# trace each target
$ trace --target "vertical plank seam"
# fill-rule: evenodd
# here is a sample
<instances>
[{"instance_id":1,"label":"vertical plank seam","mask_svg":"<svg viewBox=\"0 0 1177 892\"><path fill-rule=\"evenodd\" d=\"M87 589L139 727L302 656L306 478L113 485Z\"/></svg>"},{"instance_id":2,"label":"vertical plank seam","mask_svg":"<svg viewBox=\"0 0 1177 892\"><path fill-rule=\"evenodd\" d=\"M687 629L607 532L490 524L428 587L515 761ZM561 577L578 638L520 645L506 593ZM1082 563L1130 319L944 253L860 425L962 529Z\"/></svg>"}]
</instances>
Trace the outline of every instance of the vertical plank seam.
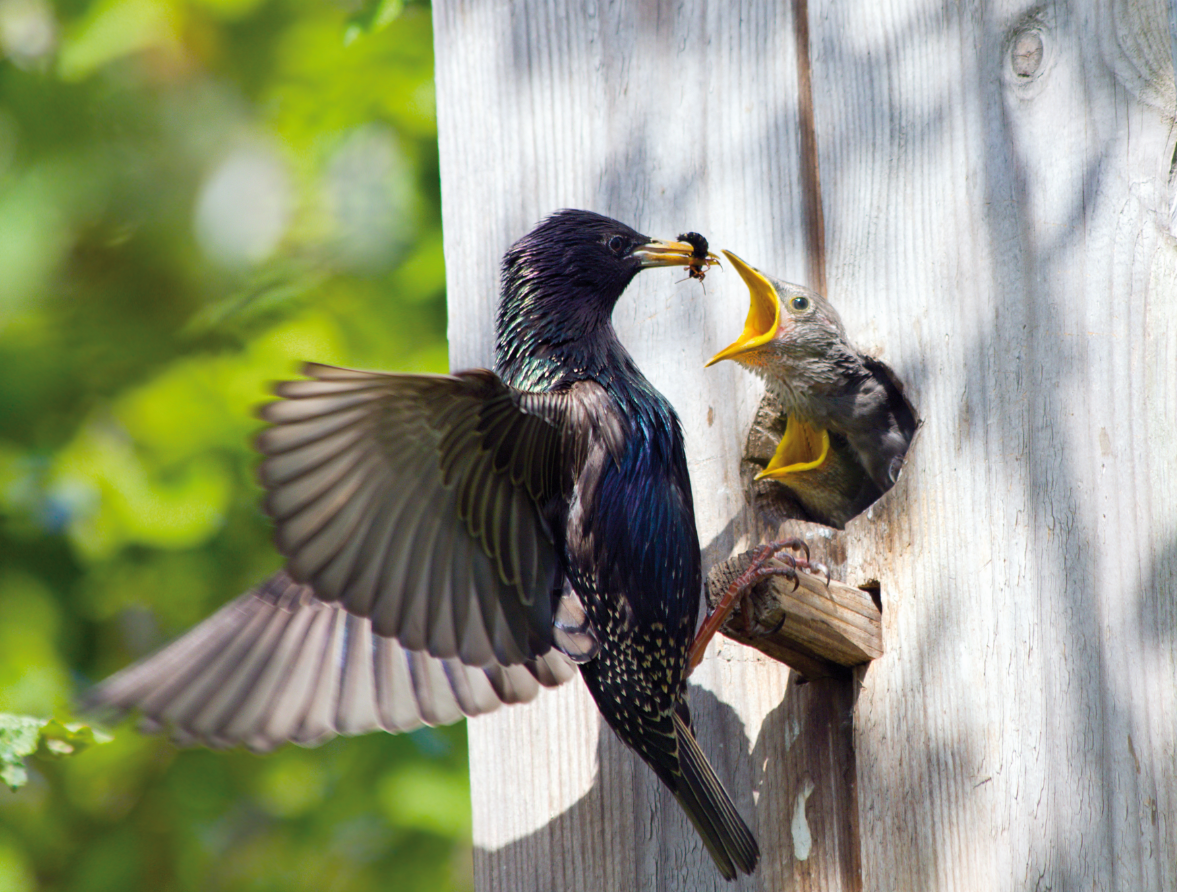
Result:
<instances>
[{"instance_id":1,"label":"vertical plank seam","mask_svg":"<svg viewBox=\"0 0 1177 892\"><path fill-rule=\"evenodd\" d=\"M807 246L808 250L810 286L820 294L827 295L825 244L819 161L817 153L808 25L808 0L793 0L793 16L795 43L795 54L798 72L798 107L802 186Z\"/></svg>"},{"instance_id":2,"label":"vertical plank seam","mask_svg":"<svg viewBox=\"0 0 1177 892\"><path fill-rule=\"evenodd\" d=\"M809 272L811 287L823 295L828 294L824 224L819 158L817 151L808 19L808 0L793 0L793 17L798 84L798 108L802 189ZM851 692L848 706L847 727L843 728L836 709L831 717L827 732L835 736L845 732L849 737L848 745L850 764L844 767L851 794L839 803L848 809L844 824L840 824L838 816L832 816L831 828L845 827L851 837L844 846L835 844L835 849L850 855L850 862L838 864L847 870L847 892L859 892L863 887L862 845L858 801L857 757L853 727L853 710L856 699ZM827 777L837 777L837 767L831 765ZM829 751L832 756L837 746L830 746Z\"/></svg>"}]
</instances>

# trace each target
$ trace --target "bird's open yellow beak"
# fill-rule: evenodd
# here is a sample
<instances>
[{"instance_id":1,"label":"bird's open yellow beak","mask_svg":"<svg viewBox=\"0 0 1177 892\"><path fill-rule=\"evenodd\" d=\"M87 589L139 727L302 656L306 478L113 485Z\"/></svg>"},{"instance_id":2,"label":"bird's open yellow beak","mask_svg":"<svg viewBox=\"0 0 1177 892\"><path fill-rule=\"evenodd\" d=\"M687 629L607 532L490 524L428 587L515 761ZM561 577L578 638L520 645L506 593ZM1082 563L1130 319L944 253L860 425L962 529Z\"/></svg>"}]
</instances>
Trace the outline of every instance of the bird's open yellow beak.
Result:
<instances>
[{"instance_id":1,"label":"bird's open yellow beak","mask_svg":"<svg viewBox=\"0 0 1177 892\"><path fill-rule=\"evenodd\" d=\"M790 414L787 419L785 433L768 465L756 476L755 480L766 479L782 480L790 475L817 469L825 462L829 452L830 440L828 431L818 429Z\"/></svg>"},{"instance_id":2,"label":"bird's open yellow beak","mask_svg":"<svg viewBox=\"0 0 1177 892\"><path fill-rule=\"evenodd\" d=\"M705 266L719 263L719 258L713 253L709 252L704 256L696 256L694 246L684 241L667 241L653 239L647 243L633 250L632 254L639 259L643 269L655 267L700 265Z\"/></svg>"},{"instance_id":3,"label":"bird's open yellow beak","mask_svg":"<svg viewBox=\"0 0 1177 892\"><path fill-rule=\"evenodd\" d=\"M719 352L706 363L707 367L722 360L733 359L764 345L776 335L780 317L780 302L775 289L765 276L754 268L748 265L732 252L725 250L723 252L750 290L750 306L743 332L737 340Z\"/></svg>"}]
</instances>

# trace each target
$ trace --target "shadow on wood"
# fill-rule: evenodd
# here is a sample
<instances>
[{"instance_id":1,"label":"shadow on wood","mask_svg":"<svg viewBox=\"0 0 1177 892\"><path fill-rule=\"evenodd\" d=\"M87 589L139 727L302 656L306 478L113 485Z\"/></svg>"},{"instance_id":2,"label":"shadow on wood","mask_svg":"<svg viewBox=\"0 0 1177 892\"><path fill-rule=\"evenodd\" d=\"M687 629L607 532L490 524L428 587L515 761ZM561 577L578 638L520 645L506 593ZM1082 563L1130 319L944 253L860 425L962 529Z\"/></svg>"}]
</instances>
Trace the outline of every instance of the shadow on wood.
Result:
<instances>
[{"instance_id":1,"label":"shadow on wood","mask_svg":"<svg viewBox=\"0 0 1177 892\"><path fill-rule=\"evenodd\" d=\"M762 889L858 891L862 888L858 807L852 714L859 682L854 679L821 678L802 684L795 673L790 679L784 701L766 717L753 750L754 763L759 767L757 814L763 849L777 850L777 855L766 857L759 880Z\"/></svg>"},{"instance_id":2,"label":"shadow on wood","mask_svg":"<svg viewBox=\"0 0 1177 892\"><path fill-rule=\"evenodd\" d=\"M686 876L691 890L860 890L857 801L851 718L856 682L824 678L802 686L793 677L780 704L769 712L753 745L737 713L705 689L691 686L690 701L701 746L718 767L736 750L736 772L719 771L739 811L750 823L764 853L758 871L731 884L722 880L671 794L633 753L621 745L606 725L599 728L596 776L590 789L570 807L536 831L494 850L475 848L476 887L487 892L522 892L681 889ZM586 849L600 847L608 851L624 835L654 840L661 859L637 861L632 874L613 873L625 867Z\"/></svg>"}]
</instances>

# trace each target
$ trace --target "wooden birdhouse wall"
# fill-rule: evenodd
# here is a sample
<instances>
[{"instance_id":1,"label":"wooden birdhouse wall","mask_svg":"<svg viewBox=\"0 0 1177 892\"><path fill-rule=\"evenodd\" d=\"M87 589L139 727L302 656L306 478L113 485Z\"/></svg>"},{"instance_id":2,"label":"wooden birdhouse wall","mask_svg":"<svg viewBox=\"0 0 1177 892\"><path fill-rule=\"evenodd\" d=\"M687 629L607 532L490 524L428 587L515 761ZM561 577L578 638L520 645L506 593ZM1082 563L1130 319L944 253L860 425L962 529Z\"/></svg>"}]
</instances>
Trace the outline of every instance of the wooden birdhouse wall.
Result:
<instances>
[{"instance_id":1,"label":"wooden birdhouse wall","mask_svg":"<svg viewBox=\"0 0 1177 892\"><path fill-rule=\"evenodd\" d=\"M1164 892L1177 888L1177 246L1174 237L1174 87L1169 15L1164 2L952 3L930 0L703 3L434 0L437 91L453 368L490 364L500 254L543 215L565 206L599 210L664 239L693 228L777 278L825 286L858 346L886 360L905 382L924 424L898 486L842 533L792 524L842 580L881 583L886 653L848 683L797 684L785 667L733 642L718 640L692 681L691 702L701 743L761 842L764 863L753 876L725 885L673 798L603 724L580 682L469 724L478 890L815 890L1084 889ZM615 311L619 334L649 378L676 406L684 422L704 558L709 565L770 535L745 505L738 464L763 384L732 364L702 365L742 329L748 293L731 270L711 270L703 286L674 270L643 273ZM811 78L814 164L805 152L805 74ZM816 232L807 196L820 195L822 230Z\"/></svg>"}]
</instances>

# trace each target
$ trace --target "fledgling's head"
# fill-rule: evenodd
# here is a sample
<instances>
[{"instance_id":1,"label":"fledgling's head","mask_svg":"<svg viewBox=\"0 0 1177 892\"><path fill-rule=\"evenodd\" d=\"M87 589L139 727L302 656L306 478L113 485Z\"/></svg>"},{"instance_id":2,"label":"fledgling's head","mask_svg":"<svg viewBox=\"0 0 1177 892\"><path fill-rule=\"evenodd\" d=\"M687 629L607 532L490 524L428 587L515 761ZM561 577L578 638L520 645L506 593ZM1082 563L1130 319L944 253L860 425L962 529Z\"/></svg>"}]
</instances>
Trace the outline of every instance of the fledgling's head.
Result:
<instances>
[{"instance_id":1,"label":"fledgling's head","mask_svg":"<svg viewBox=\"0 0 1177 892\"><path fill-rule=\"evenodd\" d=\"M664 241L651 238L618 221L589 211L566 209L552 214L519 240L506 253L501 271L502 299L499 311L500 332L513 317L524 316L560 327L569 337L584 336L608 321L618 299L636 274L652 267L698 265L697 247L686 241Z\"/></svg>"},{"instance_id":2,"label":"fledgling's head","mask_svg":"<svg viewBox=\"0 0 1177 892\"><path fill-rule=\"evenodd\" d=\"M709 359L708 366L725 359L733 360L768 378L791 378L803 371L811 371L814 365L827 363L852 350L838 313L824 297L808 289L768 277L726 249L725 254L750 290L750 307L741 337Z\"/></svg>"}]
</instances>

